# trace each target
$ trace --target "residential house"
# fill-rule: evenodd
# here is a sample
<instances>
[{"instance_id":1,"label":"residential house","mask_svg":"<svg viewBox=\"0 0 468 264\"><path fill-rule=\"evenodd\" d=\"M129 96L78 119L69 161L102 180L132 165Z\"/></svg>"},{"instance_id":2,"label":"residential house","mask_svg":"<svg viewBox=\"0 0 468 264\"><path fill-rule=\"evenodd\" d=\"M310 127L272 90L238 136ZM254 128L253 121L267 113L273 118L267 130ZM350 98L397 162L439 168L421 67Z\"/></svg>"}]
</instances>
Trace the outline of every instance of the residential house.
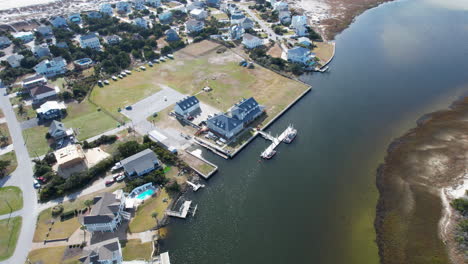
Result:
<instances>
[{"instance_id":1,"label":"residential house","mask_svg":"<svg viewBox=\"0 0 468 264\"><path fill-rule=\"evenodd\" d=\"M105 42L106 40L107 44L111 45L115 45L119 43L120 43L121 39L121 37L117 35L112 35L105 37Z\"/></svg>"},{"instance_id":2,"label":"residential house","mask_svg":"<svg viewBox=\"0 0 468 264\"><path fill-rule=\"evenodd\" d=\"M81 48L89 48L97 50L100 50L101 48L100 42L98 36L94 33L90 33L86 35L81 35L79 39Z\"/></svg>"},{"instance_id":3,"label":"residential house","mask_svg":"<svg viewBox=\"0 0 468 264\"><path fill-rule=\"evenodd\" d=\"M307 25L307 18L306 16L302 16L296 15L297 16L293 16L291 20L291 25L289 25L293 28L297 28L298 27Z\"/></svg>"},{"instance_id":4,"label":"residential house","mask_svg":"<svg viewBox=\"0 0 468 264\"><path fill-rule=\"evenodd\" d=\"M283 11L287 11L288 9L288 4L285 2L279 1L281 2L276 2L273 6L274 10L279 11L277 12Z\"/></svg>"},{"instance_id":5,"label":"residential house","mask_svg":"<svg viewBox=\"0 0 468 264\"><path fill-rule=\"evenodd\" d=\"M173 18L172 12L168 11L165 12L158 15L158 16L160 23L165 24L170 24L172 22L172 18Z\"/></svg>"},{"instance_id":6,"label":"residential house","mask_svg":"<svg viewBox=\"0 0 468 264\"><path fill-rule=\"evenodd\" d=\"M132 4L134 9L137 10L142 10L146 8L145 5L145 0L132 0Z\"/></svg>"},{"instance_id":7,"label":"residential house","mask_svg":"<svg viewBox=\"0 0 468 264\"><path fill-rule=\"evenodd\" d=\"M43 85L47 84L47 79L45 76L39 75L33 75L33 76L25 78L22 82L22 85L23 89L29 89L39 85Z\"/></svg>"},{"instance_id":8,"label":"residential house","mask_svg":"<svg viewBox=\"0 0 468 264\"><path fill-rule=\"evenodd\" d=\"M248 33L247 33L245 34L244 34L242 43L246 48L251 49L258 47L262 45L263 45L263 40L255 36Z\"/></svg>"},{"instance_id":9,"label":"residential house","mask_svg":"<svg viewBox=\"0 0 468 264\"><path fill-rule=\"evenodd\" d=\"M287 25L291 23L291 14L290 12L286 10L287 11L280 11L278 15L278 17L280 21L283 25Z\"/></svg>"},{"instance_id":10,"label":"residential house","mask_svg":"<svg viewBox=\"0 0 468 264\"><path fill-rule=\"evenodd\" d=\"M260 105L258 103L253 97L251 97L247 99L243 99L239 102L234 105L230 110L232 117L243 122L244 126L248 124L254 120L258 117L263 114L263 110L264 108Z\"/></svg>"},{"instance_id":11,"label":"residential house","mask_svg":"<svg viewBox=\"0 0 468 264\"><path fill-rule=\"evenodd\" d=\"M194 1L192 2L186 6L186 11L189 12L190 12L196 9L201 9L203 10L205 6L205 4L203 2L199 1Z\"/></svg>"},{"instance_id":12,"label":"residential house","mask_svg":"<svg viewBox=\"0 0 468 264\"><path fill-rule=\"evenodd\" d=\"M29 92L31 96L35 102L41 101L48 98L56 96L60 90L57 86L53 87L47 84L40 84L42 85L37 85L29 89Z\"/></svg>"},{"instance_id":13,"label":"residential house","mask_svg":"<svg viewBox=\"0 0 468 264\"><path fill-rule=\"evenodd\" d=\"M68 48L68 44L67 43L62 41L63 42L60 42L56 43L56 46L60 48L64 48L67 49Z\"/></svg>"},{"instance_id":14,"label":"residential house","mask_svg":"<svg viewBox=\"0 0 468 264\"><path fill-rule=\"evenodd\" d=\"M78 24L82 22L81 15L78 13L73 13L68 16L68 20L71 24L72 23Z\"/></svg>"},{"instance_id":15,"label":"residential house","mask_svg":"<svg viewBox=\"0 0 468 264\"><path fill-rule=\"evenodd\" d=\"M312 48L312 44L313 44L311 40L309 38L305 37L300 37L297 42L298 44L303 45L310 48L311 46Z\"/></svg>"},{"instance_id":16,"label":"residential house","mask_svg":"<svg viewBox=\"0 0 468 264\"><path fill-rule=\"evenodd\" d=\"M7 47L11 45L11 41L8 37L4 36L0 36L0 48L2 49Z\"/></svg>"},{"instance_id":17,"label":"residential house","mask_svg":"<svg viewBox=\"0 0 468 264\"><path fill-rule=\"evenodd\" d=\"M189 33L195 33L203 30L204 26L204 22L199 20L191 19L190 19L185 23L186 31Z\"/></svg>"},{"instance_id":18,"label":"residential house","mask_svg":"<svg viewBox=\"0 0 468 264\"><path fill-rule=\"evenodd\" d=\"M93 202L92 208L89 214L82 216L80 220L81 224L86 227L87 231L92 233L97 232L114 232L122 222L122 216L126 214L124 211L125 199L124 195L118 198L115 194L111 193L102 193L104 194L94 197Z\"/></svg>"},{"instance_id":19,"label":"residential house","mask_svg":"<svg viewBox=\"0 0 468 264\"><path fill-rule=\"evenodd\" d=\"M240 10L233 12L231 15L231 24L241 24L242 21L246 18L244 13L241 11Z\"/></svg>"},{"instance_id":20,"label":"residential house","mask_svg":"<svg viewBox=\"0 0 468 264\"><path fill-rule=\"evenodd\" d=\"M181 116L186 117L190 116L193 112L200 111L200 107L199 100L194 96L184 98L176 103L174 109L175 113Z\"/></svg>"},{"instance_id":21,"label":"residential house","mask_svg":"<svg viewBox=\"0 0 468 264\"><path fill-rule=\"evenodd\" d=\"M50 23L53 25L51 26L58 28L65 27L69 26L67 24L67 22L65 18L61 16L59 16L52 18L50 21Z\"/></svg>"},{"instance_id":22,"label":"residential house","mask_svg":"<svg viewBox=\"0 0 468 264\"><path fill-rule=\"evenodd\" d=\"M54 152L54 156L56 157L58 168L62 170L78 166L76 165L81 165L86 162L86 157L82 148L80 144L63 144L59 143L57 147L59 148Z\"/></svg>"},{"instance_id":23,"label":"residential house","mask_svg":"<svg viewBox=\"0 0 468 264\"><path fill-rule=\"evenodd\" d=\"M311 65L315 63L314 60L315 54L311 53L309 49L303 47L297 46L293 48L288 50L287 55L287 59L292 62L299 63L305 65Z\"/></svg>"},{"instance_id":24,"label":"residential house","mask_svg":"<svg viewBox=\"0 0 468 264\"><path fill-rule=\"evenodd\" d=\"M135 19L134 22L135 25L145 29L148 28L148 22L143 18L141 18L139 17Z\"/></svg>"},{"instance_id":25,"label":"residential house","mask_svg":"<svg viewBox=\"0 0 468 264\"><path fill-rule=\"evenodd\" d=\"M102 13L96 11L92 11L88 13L87 12L87 17L91 19L97 19L102 18Z\"/></svg>"},{"instance_id":26,"label":"residential house","mask_svg":"<svg viewBox=\"0 0 468 264\"><path fill-rule=\"evenodd\" d=\"M243 128L243 124L242 121L236 119L229 116L225 114L220 114L208 119L206 122L209 129L213 132L227 139L230 139L240 132Z\"/></svg>"},{"instance_id":27,"label":"residential house","mask_svg":"<svg viewBox=\"0 0 468 264\"><path fill-rule=\"evenodd\" d=\"M104 14L106 14L110 16L114 15L113 14L113 9L111 5L112 4L106 3L104 3L100 5L100 12Z\"/></svg>"},{"instance_id":28,"label":"residential house","mask_svg":"<svg viewBox=\"0 0 468 264\"><path fill-rule=\"evenodd\" d=\"M121 14L125 14L130 12L131 10L130 4L127 2L125 2L121 1L116 4L117 12Z\"/></svg>"},{"instance_id":29,"label":"residential house","mask_svg":"<svg viewBox=\"0 0 468 264\"><path fill-rule=\"evenodd\" d=\"M161 166L156 154L150 149L146 149L129 157L121 161L121 163L127 176L141 176L146 174L154 170L155 170Z\"/></svg>"},{"instance_id":30,"label":"residential house","mask_svg":"<svg viewBox=\"0 0 468 264\"><path fill-rule=\"evenodd\" d=\"M156 8L161 6L161 0L146 0L146 4L152 7L155 7Z\"/></svg>"},{"instance_id":31,"label":"residential house","mask_svg":"<svg viewBox=\"0 0 468 264\"><path fill-rule=\"evenodd\" d=\"M7 61L12 68L16 68L21 66L21 60L25 57L22 55L18 54L14 54L7 57Z\"/></svg>"},{"instance_id":32,"label":"residential house","mask_svg":"<svg viewBox=\"0 0 468 264\"><path fill-rule=\"evenodd\" d=\"M208 15L207 11L206 11L202 9L198 8L196 9L192 9L194 10L190 11L190 16L195 19L200 20L204 20Z\"/></svg>"},{"instance_id":33,"label":"residential house","mask_svg":"<svg viewBox=\"0 0 468 264\"><path fill-rule=\"evenodd\" d=\"M242 26L235 24L229 28L229 38L232 40L237 40L242 38L244 34L244 28L243 30Z\"/></svg>"},{"instance_id":34,"label":"residential house","mask_svg":"<svg viewBox=\"0 0 468 264\"><path fill-rule=\"evenodd\" d=\"M119 264L123 263L122 251L119 239L117 237L97 243L96 243L91 246L92 249L85 255L79 258L80 263L87 264Z\"/></svg>"},{"instance_id":35,"label":"residential house","mask_svg":"<svg viewBox=\"0 0 468 264\"><path fill-rule=\"evenodd\" d=\"M240 24L241 25L243 29L250 29L254 27L254 25L255 25L253 20L247 17L243 19Z\"/></svg>"},{"instance_id":36,"label":"residential house","mask_svg":"<svg viewBox=\"0 0 468 264\"><path fill-rule=\"evenodd\" d=\"M295 32L298 37L299 35L299 37L308 35L308 31L307 26L303 25L301 26L299 26L295 28Z\"/></svg>"},{"instance_id":37,"label":"residential house","mask_svg":"<svg viewBox=\"0 0 468 264\"><path fill-rule=\"evenodd\" d=\"M51 138L55 140L56 141L62 139L66 137L72 136L74 133L72 128L68 129L67 129L63 123L55 120L53 120L49 128L48 132Z\"/></svg>"},{"instance_id":38,"label":"residential house","mask_svg":"<svg viewBox=\"0 0 468 264\"><path fill-rule=\"evenodd\" d=\"M56 76L56 75L65 73L67 70L66 65L67 65L65 60L61 57L56 57L51 60L45 59L47 60L42 61L35 66L34 69L35 70L37 74L43 75L47 77L51 77Z\"/></svg>"},{"instance_id":39,"label":"residential house","mask_svg":"<svg viewBox=\"0 0 468 264\"><path fill-rule=\"evenodd\" d=\"M223 5L222 4L221 9L228 14L232 14L231 15L235 12L239 11L239 9L236 4L232 3L227 3Z\"/></svg>"},{"instance_id":40,"label":"residential house","mask_svg":"<svg viewBox=\"0 0 468 264\"><path fill-rule=\"evenodd\" d=\"M60 103L56 101L47 101L39 107L36 111L39 118L45 120L51 120L57 118L62 117L62 110L63 110L67 109L64 103Z\"/></svg>"},{"instance_id":41,"label":"residential house","mask_svg":"<svg viewBox=\"0 0 468 264\"><path fill-rule=\"evenodd\" d=\"M36 33L37 32L44 37L47 38L53 37L53 34L52 27L48 26L40 26L35 29Z\"/></svg>"},{"instance_id":42,"label":"residential house","mask_svg":"<svg viewBox=\"0 0 468 264\"><path fill-rule=\"evenodd\" d=\"M180 40L180 38L176 30L171 28L171 29L166 30L165 33L166 37L166 41L171 42Z\"/></svg>"},{"instance_id":43,"label":"residential house","mask_svg":"<svg viewBox=\"0 0 468 264\"><path fill-rule=\"evenodd\" d=\"M48 56L51 54L49 48L47 44L43 43L43 44L33 46L31 50L35 57L39 58Z\"/></svg>"},{"instance_id":44,"label":"residential house","mask_svg":"<svg viewBox=\"0 0 468 264\"><path fill-rule=\"evenodd\" d=\"M24 43L27 43L33 40L34 40L34 36L33 32L29 31L25 32L18 32L12 33L12 35L15 39L19 39L20 40Z\"/></svg>"},{"instance_id":45,"label":"residential house","mask_svg":"<svg viewBox=\"0 0 468 264\"><path fill-rule=\"evenodd\" d=\"M206 0L206 3L208 6L217 8L220 7L221 0Z\"/></svg>"}]
</instances>

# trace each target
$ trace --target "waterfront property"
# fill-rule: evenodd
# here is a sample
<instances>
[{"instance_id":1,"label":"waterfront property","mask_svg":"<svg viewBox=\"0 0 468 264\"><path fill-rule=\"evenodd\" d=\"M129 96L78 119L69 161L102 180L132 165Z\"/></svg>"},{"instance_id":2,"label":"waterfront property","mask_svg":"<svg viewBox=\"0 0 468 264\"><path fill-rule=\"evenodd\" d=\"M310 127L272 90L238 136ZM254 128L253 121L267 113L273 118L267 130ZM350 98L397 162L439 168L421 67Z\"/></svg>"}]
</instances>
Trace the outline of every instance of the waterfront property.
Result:
<instances>
[{"instance_id":1,"label":"waterfront property","mask_svg":"<svg viewBox=\"0 0 468 264\"><path fill-rule=\"evenodd\" d=\"M34 71L35 70L37 74L46 76L47 77L52 77L61 74L65 73L67 70L66 65L66 61L61 57L56 57L51 60L47 59L42 61L34 67Z\"/></svg>"},{"instance_id":2,"label":"waterfront property","mask_svg":"<svg viewBox=\"0 0 468 264\"><path fill-rule=\"evenodd\" d=\"M101 49L101 47L99 39L95 33L91 33L84 35L80 36L80 44L81 48L88 48L88 47L92 49L99 50Z\"/></svg>"},{"instance_id":3,"label":"waterfront property","mask_svg":"<svg viewBox=\"0 0 468 264\"><path fill-rule=\"evenodd\" d=\"M174 107L174 112L179 115L184 117L188 117L189 116L193 113L197 111L200 111L200 106L199 101L195 96L191 96L183 99L177 102Z\"/></svg>"},{"instance_id":4,"label":"waterfront property","mask_svg":"<svg viewBox=\"0 0 468 264\"><path fill-rule=\"evenodd\" d=\"M287 55L288 61L294 62L295 63L299 63L304 65L311 66L315 64L314 57L315 59L315 54L310 52L310 50L306 48L298 46L288 50Z\"/></svg>"},{"instance_id":5,"label":"waterfront property","mask_svg":"<svg viewBox=\"0 0 468 264\"><path fill-rule=\"evenodd\" d=\"M159 189L156 187L151 183L146 183L146 184L139 186L134 189L128 194L126 199L125 206L127 208L137 208L141 203L154 195L158 193Z\"/></svg>"},{"instance_id":6,"label":"waterfront property","mask_svg":"<svg viewBox=\"0 0 468 264\"><path fill-rule=\"evenodd\" d=\"M141 176L159 168L161 166L156 154L150 149L146 149L129 157L121 161L121 163L127 176Z\"/></svg>"},{"instance_id":7,"label":"waterfront property","mask_svg":"<svg viewBox=\"0 0 468 264\"><path fill-rule=\"evenodd\" d=\"M125 196L123 195L119 197L112 193L104 193L100 195L95 197L94 196L92 208L89 214L82 216L80 220L81 224L86 227L86 230L92 233L97 232L114 232L118 227L121 223L123 218L125 201Z\"/></svg>"},{"instance_id":8,"label":"waterfront property","mask_svg":"<svg viewBox=\"0 0 468 264\"><path fill-rule=\"evenodd\" d=\"M208 128L213 132L227 139L231 139L241 131L242 131L243 127L243 123L240 121L225 114L221 114L215 116L211 118L206 121Z\"/></svg>"},{"instance_id":9,"label":"waterfront property","mask_svg":"<svg viewBox=\"0 0 468 264\"><path fill-rule=\"evenodd\" d=\"M39 118L45 120L51 120L57 118L62 117L62 110L63 110L67 109L64 103L60 103L56 101L47 101L39 107L36 111Z\"/></svg>"},{"instance_id":10,"label":"waterfront property","mask_svg":"<svg viewBox=\"0 0 468 264\"><path fill-rule=\"evenodd\" d=\"M122 251L119 239L116 237L111 239L107 240L91 245L91 249L83 256L78 260L84 264L119 264L123 262Z\"/></svg>"}]
</instances>

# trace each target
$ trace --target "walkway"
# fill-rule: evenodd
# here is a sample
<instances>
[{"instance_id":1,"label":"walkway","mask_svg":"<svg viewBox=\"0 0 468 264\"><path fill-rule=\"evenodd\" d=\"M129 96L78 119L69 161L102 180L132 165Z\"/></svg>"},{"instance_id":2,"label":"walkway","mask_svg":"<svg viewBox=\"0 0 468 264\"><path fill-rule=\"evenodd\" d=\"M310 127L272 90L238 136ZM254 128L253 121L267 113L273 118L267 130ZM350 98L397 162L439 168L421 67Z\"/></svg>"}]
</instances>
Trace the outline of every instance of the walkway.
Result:
<instances>
[{"instance_id":1,"label":"walkway","mask_svg":"<svg viewBox=\"0 0 468 264\"><path fill-rule=\"evenodd\" d=\"M6 186L17 186L22 190L24 203L23 208L18 214L22 216L23 220L22 221L21 231L17 242L17 246L12 257L0 263L24 263L31 247L36 224L37 212L37 195L36 191L33 187L33 167L23 138L21 129L10 102L8 96L6 96L6 88L0 88L0 106L4 113L9 129L16 155L18 164L17 168L7 180L3 184Z\"/></svg>"}]
</instances>

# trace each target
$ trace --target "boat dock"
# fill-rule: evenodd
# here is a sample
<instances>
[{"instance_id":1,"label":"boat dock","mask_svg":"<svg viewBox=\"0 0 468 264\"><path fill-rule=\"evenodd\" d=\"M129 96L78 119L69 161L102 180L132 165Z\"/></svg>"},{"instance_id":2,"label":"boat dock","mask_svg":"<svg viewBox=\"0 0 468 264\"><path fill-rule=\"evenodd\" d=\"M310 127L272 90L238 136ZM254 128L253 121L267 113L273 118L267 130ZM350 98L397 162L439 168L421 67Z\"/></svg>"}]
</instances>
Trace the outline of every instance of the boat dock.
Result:
<instances>
[{"instance_id":1,"label":"boat dock","mask_svg":"<svg viewBox=\"0 0 468 264\"><path fill-rule=\"evenodd\" d=\"M201 184L196 184L189 181L185 181L193 188L194 193L195 192L199 189L205 187L205 185Z\"/></svg>"},{"instance_id":2,"label":"boat dock","mask_svg":"<svg viewBox=\"0 0 468 264\"><path fill-rule=\"evenodd\" d=\"M195 207L191 208L192 201L184 201L184 202L179 210L179 211L166 210L166 215L170 216L184 219L186 218L190 211L192 211L192 216L194 216L196 212L197 208L197 205L195 205Z\"/></svg>"},{"instance_id":3,"label":"boat dock","mask_svg":"<svg viewBox=\"0 0 468 264\"><path fill-rule=\"evenodd\" d=\"M290 124L279 136L275 137L270 134L263 131L258 131L259 134L266 139L272 142L261 154L261 157L269 159L270 158L274 155L276 147L284 140L293 129L293 128Z\"/></svg>"}]
</instances>

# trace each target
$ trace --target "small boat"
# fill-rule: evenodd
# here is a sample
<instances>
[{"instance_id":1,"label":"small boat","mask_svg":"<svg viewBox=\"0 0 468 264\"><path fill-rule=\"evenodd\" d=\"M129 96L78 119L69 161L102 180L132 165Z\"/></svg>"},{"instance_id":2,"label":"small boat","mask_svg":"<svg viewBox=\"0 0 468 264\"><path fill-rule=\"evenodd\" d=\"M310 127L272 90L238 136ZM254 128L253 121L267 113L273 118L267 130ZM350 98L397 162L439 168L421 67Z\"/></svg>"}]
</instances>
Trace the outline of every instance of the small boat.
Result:
<instances>
[{"instance_id":1,"label":"small boat","mask_svg":"<svg viewBox=\"0 0 468 264\"><path fill-rule=\"evenodd\" d=\"M290 127L288 128L288 132L286 136L283 140L283 142L288 144L292 142L295 138L297 134L297 130L295 129L296 128Z\"/></svg>"},{"instance_id":2,"label":"small boat","mask_svg":"<svg viewBox=\"0 0 468 264\"><path fill-rule=\"evenodd\" d=\"M271 159L276 153L276 151L274 150L270 150L272 151L264 151L261 155L262 158L267 159Z\"/></svg>"}]
</instances>

